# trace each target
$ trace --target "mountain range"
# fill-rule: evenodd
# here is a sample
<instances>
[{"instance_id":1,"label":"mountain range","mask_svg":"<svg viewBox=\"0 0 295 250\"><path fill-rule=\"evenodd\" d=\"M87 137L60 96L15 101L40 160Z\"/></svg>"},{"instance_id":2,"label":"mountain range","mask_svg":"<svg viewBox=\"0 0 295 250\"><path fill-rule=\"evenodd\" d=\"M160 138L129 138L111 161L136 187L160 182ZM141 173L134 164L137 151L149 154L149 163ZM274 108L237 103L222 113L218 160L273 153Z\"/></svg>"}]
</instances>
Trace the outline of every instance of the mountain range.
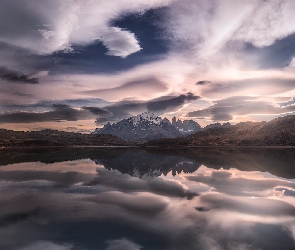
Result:
<instances>
[{"instance_id":1,"label":"mountain range","mask_svg":"<svg viewBox=\"0 0 295 250\"><path fill-rule=\"evenodd\" d=\"M176 120L174 116L171 123L166 117L164 119L150 112L146 112L139 115L128 118L112 124L108 123L103 128L97 129L92 134L109 134L114 135L124 140L129 141L136 141L141 142L161 138L176 138L186 136L197 132L202 130L201 126L196 122L192 120L187 120L181 121L180 119Z\"/></svg>"},{"instance_id":2,"label":"mountain range","mask_svg":"<svg viewBox=\"0 0 295 250\"><path fill-rule=\"evenodd\" d=\"M82 146L111 146L172 147L193 147L208 146L212 147L219 146L295 146L295 116L291 115L277 118L268 122L242 122L235 125L225 124L214 124L202 129L196 122L176 120L174 117L171 123L167 118L162 119L154 114L149 113L145 113L140 115L128 118L114 124L109 124L91 134L84 134L52 130L30 131L32 132L15 131L0 129L0 148L23 147L38 147L57 146L61 147Z\"/></svg>"}]
</instances>

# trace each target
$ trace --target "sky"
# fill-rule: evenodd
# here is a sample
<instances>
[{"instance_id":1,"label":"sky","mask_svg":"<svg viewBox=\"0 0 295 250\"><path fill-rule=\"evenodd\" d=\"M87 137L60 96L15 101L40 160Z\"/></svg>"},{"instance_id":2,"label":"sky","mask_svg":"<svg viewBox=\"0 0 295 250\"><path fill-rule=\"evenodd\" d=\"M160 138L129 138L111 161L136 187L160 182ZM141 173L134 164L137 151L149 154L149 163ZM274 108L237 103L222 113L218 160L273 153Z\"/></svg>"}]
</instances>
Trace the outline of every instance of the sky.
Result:
<instances>
[{"instance_id":1,"label":"sky","mask_svg":"<svg viewBox=\"0 0 295 250\"><path fill-rule=\"evenodd\" d=\"M90 132L108 122L112 123L146 111L150 111L162 117L188 119L193 119L203 126L217 122L229 122L233 124L245 121L268 121L279 116L292 115L295 111L295 1L284 0L121 0L0 0L0 128L19 130L38 130L47 128L78 132Z\"/></svg>"}]
</instances>

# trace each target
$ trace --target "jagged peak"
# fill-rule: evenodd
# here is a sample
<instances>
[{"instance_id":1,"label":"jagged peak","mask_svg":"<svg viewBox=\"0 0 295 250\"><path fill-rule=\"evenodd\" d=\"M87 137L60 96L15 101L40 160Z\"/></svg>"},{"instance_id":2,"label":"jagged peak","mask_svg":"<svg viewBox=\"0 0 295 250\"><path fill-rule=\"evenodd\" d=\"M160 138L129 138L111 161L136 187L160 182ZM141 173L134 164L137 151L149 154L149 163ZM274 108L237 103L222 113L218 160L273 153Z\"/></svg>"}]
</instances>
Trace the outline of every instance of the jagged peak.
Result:
<instances>
[{"instance_id":1,"label":"jagged peak","mask_svg":"<svg viewBox=\"0 0 295 250\"><path fill-rule=\"evenodd\" d=\"M133 123L135 126L142 120L146 120L155 124L159 124L158 125L162 122L162 118L151 112L147 111L148 112L145 112L136 116L131 117L130 119L132 119Z\"/></svg>"},{"instance_id":2,"label":"jagged peak","mask_svg":"<svg viewBox=\"0 0 295 250\"><path fill-rule=\"evenodd\" d=\"M136 116L138 116L149 119L150 118L160 118L160 117L153 113L149 111L145 112L144 112L138 115Z\"/></svg>"},{"instance_id":3,"label":"jagged peak","mask_svg":"<svg viewBox=\"0 0 295 250\"><path fill-rule=\"evenodd\" d=\"M112 124L106 125L101 129L97 129L92 133L97 134L113 134L123 139L128 140L137 140L149 138L161 138L165 137L170 138L175 138L184 135L190 134L199 131L201 128L196 122L192 121L186 121L182 122L179 118L177 124L172 124L166 117L162 119L161 117L156 114L152 112L143 112L143 113L127 118Z\"/></svg>"},{"instance_id":4,"label":"jagged peak","mask_svg":"<svg viewBox=\"0 0 295 250\"><path fill-rule=\"evenodd\" d=\"M171 123L167 117L166 116L163 120L163 122L165 122L171 124Z\"/></svg>"}]
</instances>

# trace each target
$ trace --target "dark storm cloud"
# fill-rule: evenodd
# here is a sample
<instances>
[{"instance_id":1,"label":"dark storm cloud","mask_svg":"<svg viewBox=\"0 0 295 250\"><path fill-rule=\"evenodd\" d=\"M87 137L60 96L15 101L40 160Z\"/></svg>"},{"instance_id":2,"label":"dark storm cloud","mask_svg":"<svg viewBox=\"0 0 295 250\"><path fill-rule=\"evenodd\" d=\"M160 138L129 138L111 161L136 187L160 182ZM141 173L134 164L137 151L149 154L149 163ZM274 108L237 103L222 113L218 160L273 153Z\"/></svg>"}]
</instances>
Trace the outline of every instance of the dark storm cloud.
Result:
<instances>
[{"instance_id":1,"label":"dark storm cloud","mask_svg":"<svg viewBox=\"0 0 295 250\"><path fill-rule=\"evenodd\" d=\"M38 78L32 77L29 76L13 70L9 69L6 67L0 66L0 79L1 79L12 82L27 84L37 84L39 83Z\"/></svg>"},{"instance_id":2,"label":"dark storm cloud","mask_svg":"<svg viewBox=\"0 0 295 250\"><path fill-rule=\"evenodd\" d=\"M29 123L36 122L57 121L63 120L70 121L74 121L93 118L93 115L89 112L85 110L80 110L72 108L68 105L62 104L56 104L52 105L53 110L45 112L40 113L34 112L24 112L6 113L0 114L0 123Z\"/></svg>"},{"instance_id":3,"label":"dark storm cloud","mask_svg":"<svg viewBox=\"0 0 295 250\"><path fill-rule=\"evenodd\" d=\"M234 115L238 115L261 114L279 114L293 112L295 111L295 105L292 105L281 107L280 106L270 102L257 100L259 99L255 97L236 96L238 97L232 97L216 101L214 105L208 107L200 110L190 112L186 115L189 117L202 117L209 118L216 121L228 121L232 119Z\"/></svg>"},{"instance_id":4,"label":"dark storm cloud","mask_svg":"<svg viewBox=\"0 0 295 250\"><path fill-rule=\"evenodd\" d=\"M13 104L1 103L0 110L12 112L19 111L32 111L30 112L39 111L47 111L51 109L55 105L67 105L73 108L78 108L90 106L92 106L88 108L94 109L98 106L100 106L108 104L109 103L103 100L104 99L94 98L91 98L87 99L69 99L58 101L58 103L55 102L57 101L44 101L38 102L34 104ZM87 108L84 109L87 110Z\"/></svg>"},{"instance_id":5,"label":"dark storm cloud","mask_svg":"<svg viewBox=\"0 0 295 250\"><path fill-rule=\"evenodd\" d=\"M97 116L99 117L97 119L96 117L96 122L100 122L115 121L116 119L114 113L104 108L94 107L83 107L83 109L88 111ZM116 117L127 117L129 114L130 113L118 112L114 112L116 113Z\"/></svg>"},{"instance_id":6,"label":"dark storm cloud","mask_svg":"<svg viewBox=\"0 0 295 250\"><path fill-rule=\"evenodd\" d=\"M108 102L102 99L98 98L89 98L85 99L79 98L81 99L69 99L63 100L58 103L62 104L69 105L72 107L79 107L79 108L83 106L93 106L95 107L104 105L108 104ZM49 101L51 102L45 102L50 104L54 104L53 101Z\"/></svg>"},{"instance_id":7,"label":"dark storm cloud","mask_svg":"<svg viewBox=\"0 0 295 250\"><path fill-rule=\"evenodd\" d=\"M198 85L204 85L209 84L212 82L207 80L201 80L203 81L199 81L195 84Z\"/></svg>"},{"instance_id":8,"label":"dark storm cloud","mask_svg":"<svg viewBox=\"0 0 295 250\"><path fill-rule=\"evenodd\" d=\"M200 212L207 212L211 210L210 208L202 207L195 207L196 210Z\"/></svg>"},{"instance_id":9,"label":"dark storm cloud","mask_svg":"<svg viewBox=\"0 0 295 250\"><path fill-rule=\"evenodd\" d=\"M33 216L34 216L38 213L39 209L35 209L35 210L27 212L11 213L4 216L0 217L0 228L2 227L6 227L26 220Z\"/></svg>"},{"instance_id":10,"label":"dark storm cloud","mask_svg":"<svg viewBox=\"0 0 295 250\"><path fill-rule=\"evenodd\" d=\"M186 93L188 94L184 94L177 96L167 96L158 98L147 102L147 107L149 111L154 112L161 112L161 113L174 110L175 109L180 107L186 103L191 101L199 99L201 97L195 96L195 95L191 93Z\"/></svg>"},{"instance_id":11,"label":"dark storm cloud","mask_svg":"<svg viewBox=\"0 0 295 250\"><path fill-rule=\"evenodd\" d=\"M132 113L138 113L148 111L156 113L160 115L166 112L173 111L178 108L182 107L186 103L195 100L199 99L200 97L195 95L191 93L183 94L177 96L165 96L158 98L153 99L145 102L141 101L125 101L119 102L113 105L106 106L102 108L96 108L86 107L85 109L90 111L94 114L99 116L97 119L97 123L108 121L116 121L121 119L126 118L132 115Z\"/></svg>"},{"instance_id":12,"label":"dark storm cloud","mask_svg":"<svg viewBox=\"0 0 295 250\"><path fill-rule=\"evenodd\" d=\"M111 113L107 110L102 108L96 107L83 107L83 109L87 110L96 115L103 115Z\"/></svg>"}]
</instances>

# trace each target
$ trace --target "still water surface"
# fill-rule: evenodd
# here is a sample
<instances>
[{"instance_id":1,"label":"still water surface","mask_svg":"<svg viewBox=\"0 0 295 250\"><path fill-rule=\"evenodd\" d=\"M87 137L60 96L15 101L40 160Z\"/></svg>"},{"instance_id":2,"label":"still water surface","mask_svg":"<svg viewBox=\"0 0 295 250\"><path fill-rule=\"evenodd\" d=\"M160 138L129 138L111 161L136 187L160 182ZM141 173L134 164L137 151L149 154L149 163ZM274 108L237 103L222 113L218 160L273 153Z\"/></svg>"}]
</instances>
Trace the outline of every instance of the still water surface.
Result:
<instances>
[{"instance_id":1,"label":"still water surface","mask_svg":"<svg viewBox=\"0 0 295 250\"><path fill-rule=\"evenodd\" d=\"M64 150L44 150L0 151L0 249L43 250L93 249L98 250L145 250L236 249L240 250L253 249L295 249L295 151L291 149L255 149L233 150L202 149L173 151L112 149L68 149Z\"/></svg>"}]
</instances>

